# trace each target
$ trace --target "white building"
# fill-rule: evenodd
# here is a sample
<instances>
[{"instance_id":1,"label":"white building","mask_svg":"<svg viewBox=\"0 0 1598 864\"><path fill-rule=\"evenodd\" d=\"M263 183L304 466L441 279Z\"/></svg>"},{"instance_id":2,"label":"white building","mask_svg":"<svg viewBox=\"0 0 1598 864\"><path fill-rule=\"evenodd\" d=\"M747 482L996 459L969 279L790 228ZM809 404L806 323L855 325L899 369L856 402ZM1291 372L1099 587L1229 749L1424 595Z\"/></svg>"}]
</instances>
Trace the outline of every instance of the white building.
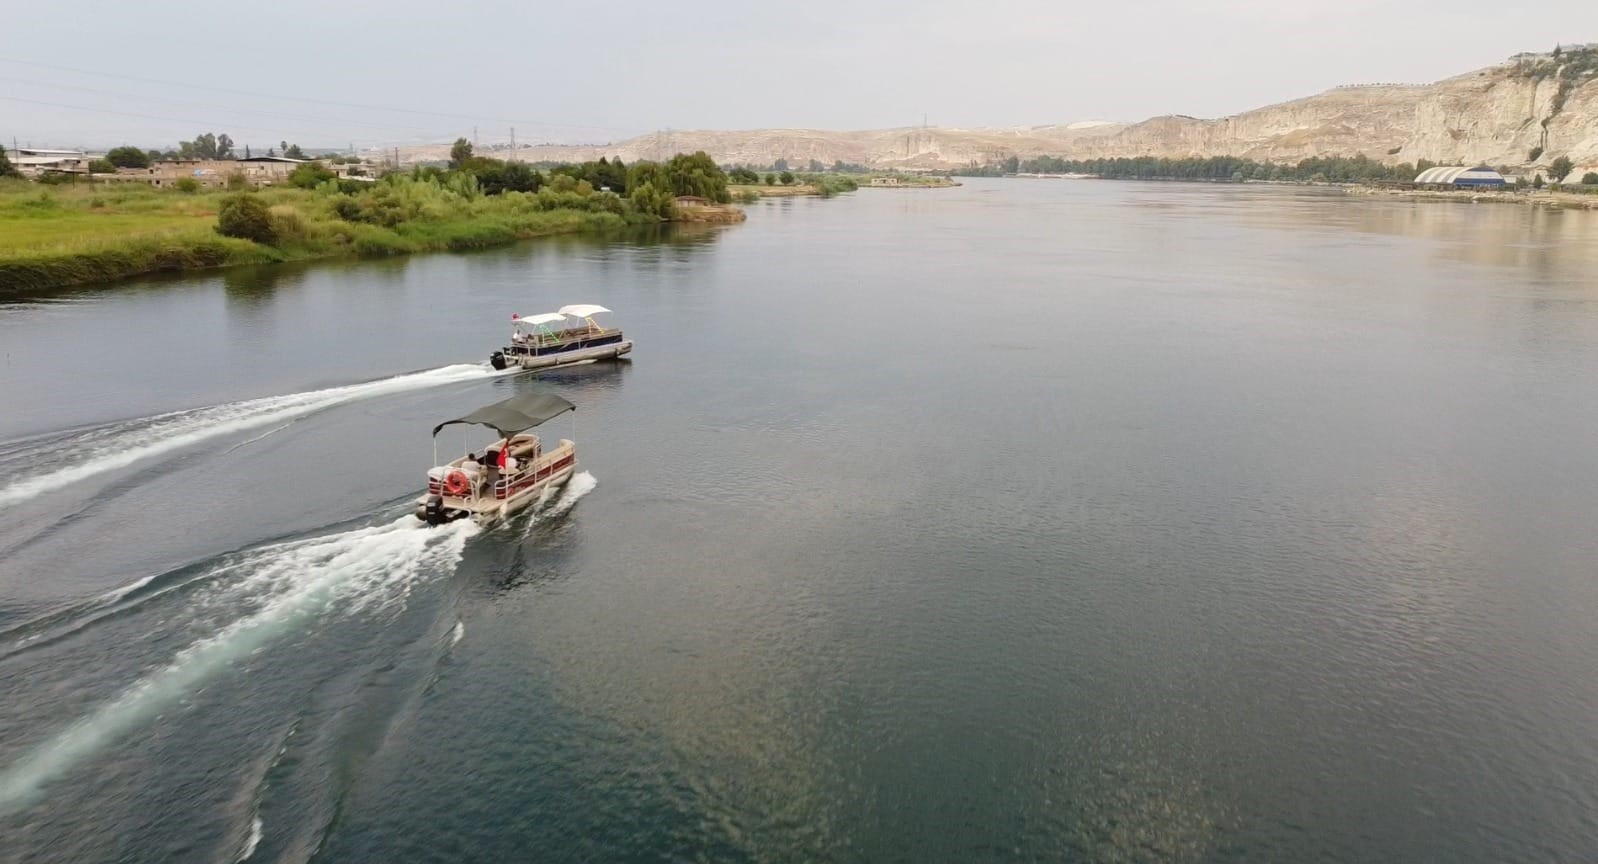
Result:
<instances>
[{"instance_id":1,"label":"white building","mask_svg":"<svg viewBox=\"0 0 1598 864\"><path fill-rule=\"evenodd\" d=\"M35 148L19 148L8 152L8 156L13 165L25 176L34 177L47 173L87 174L91 157L82 151Z\"/></svg>"}]
</instances>

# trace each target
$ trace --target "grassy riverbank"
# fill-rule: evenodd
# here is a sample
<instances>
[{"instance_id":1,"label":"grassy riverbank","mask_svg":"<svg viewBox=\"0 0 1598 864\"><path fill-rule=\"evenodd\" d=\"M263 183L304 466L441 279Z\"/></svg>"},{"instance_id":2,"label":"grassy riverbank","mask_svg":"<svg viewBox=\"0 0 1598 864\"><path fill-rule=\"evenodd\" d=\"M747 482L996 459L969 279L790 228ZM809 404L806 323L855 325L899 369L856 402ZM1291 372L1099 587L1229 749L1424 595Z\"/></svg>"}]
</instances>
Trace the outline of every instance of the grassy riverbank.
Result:
<instances>
[{"instance_id":1,"label":"grassy riverbank","mask_svg":"<svg viewBox=\"0 0 1598 864\"><path fill-rule=\"evenodd\" d=\"M0 294L116 279L145 273L336 257L375 257L421 252L486 248L537 236L617 228L638 219L618 197L580 189L485 196L459 185L406 177L351 195L328 189L273 188L253 193L269 208L271 235L267 243L220 236L214 229L225 193L153 189L142 184L50 186L14 181L0 183Z\"/></svg>"}]
</instances>

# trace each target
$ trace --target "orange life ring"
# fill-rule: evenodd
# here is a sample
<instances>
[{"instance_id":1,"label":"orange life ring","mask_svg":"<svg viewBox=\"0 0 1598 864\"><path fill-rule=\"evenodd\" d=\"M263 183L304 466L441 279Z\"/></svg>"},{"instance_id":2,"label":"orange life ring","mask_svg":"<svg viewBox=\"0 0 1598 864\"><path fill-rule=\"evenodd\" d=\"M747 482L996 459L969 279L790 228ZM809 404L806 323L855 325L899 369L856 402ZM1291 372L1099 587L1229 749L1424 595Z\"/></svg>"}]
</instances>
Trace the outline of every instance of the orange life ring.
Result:
<instances>
[{"instance_id":1,"label":"orange life ring","mask_svg":"<svg viewBox=\"0 0 1598 864\"><path fill-rule=\"evenodd\" d=\"M471 484L469 479L463 471L457 469L450 472L446 475L444 483L444 491L454 497L463 497L471 490Z\"/></svg>"}]
</instances>

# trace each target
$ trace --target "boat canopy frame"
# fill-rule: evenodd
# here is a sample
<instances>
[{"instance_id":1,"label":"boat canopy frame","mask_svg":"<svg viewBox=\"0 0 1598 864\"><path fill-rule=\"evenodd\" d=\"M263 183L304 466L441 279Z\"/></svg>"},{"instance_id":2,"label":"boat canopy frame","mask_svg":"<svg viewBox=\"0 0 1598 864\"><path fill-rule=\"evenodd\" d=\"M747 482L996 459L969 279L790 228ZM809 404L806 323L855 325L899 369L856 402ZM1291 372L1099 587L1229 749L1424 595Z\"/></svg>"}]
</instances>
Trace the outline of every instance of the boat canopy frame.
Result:
<instances>
[{"instance_id":1,"label":"boat canopy frame","mask_svg":"<svg viewBox=\"0 0 1598 864\"><path fill-rule=\"evenodd\" d=\"M444 427L459 424L478 425L493 429L506 439L542 424L555 417L570 411L575 412L576 406L567 400L552 393L534 392L515 396L478 409L462 417L441 422L432 429L434 440Z\"/></svg>"}]
</instances>

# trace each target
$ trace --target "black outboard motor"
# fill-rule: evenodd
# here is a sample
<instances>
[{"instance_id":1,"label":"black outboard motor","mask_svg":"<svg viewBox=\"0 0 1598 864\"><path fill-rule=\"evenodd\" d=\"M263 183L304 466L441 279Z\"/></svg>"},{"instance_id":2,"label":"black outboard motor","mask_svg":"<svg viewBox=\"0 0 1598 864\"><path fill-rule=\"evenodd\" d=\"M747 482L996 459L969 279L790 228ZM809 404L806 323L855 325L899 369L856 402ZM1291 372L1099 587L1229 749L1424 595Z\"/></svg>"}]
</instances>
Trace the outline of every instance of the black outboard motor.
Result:
<instances>
[{"instance_id":1,"label":"black outboard motor","mask_svg":"<svg viewBox=\"0 0 1598 864\"><path fill-rule=\"evenodd\" d=\"M451 521L450 514L444 509L442 495L430 495L425 502L423 516L424 521L430 525L439 525Z\"/></svg>"},{"instance_id":2,"label":"black outboard motor","mask_svg":"<svg viewBox=\"0 0 1598 864\"><path fill-rule=\"evenodd\" d=\"M495 351L490 358L490 365L496 370L504 370L507 366L507 362L503 351Z\"/></svg>"}]
</instances>

